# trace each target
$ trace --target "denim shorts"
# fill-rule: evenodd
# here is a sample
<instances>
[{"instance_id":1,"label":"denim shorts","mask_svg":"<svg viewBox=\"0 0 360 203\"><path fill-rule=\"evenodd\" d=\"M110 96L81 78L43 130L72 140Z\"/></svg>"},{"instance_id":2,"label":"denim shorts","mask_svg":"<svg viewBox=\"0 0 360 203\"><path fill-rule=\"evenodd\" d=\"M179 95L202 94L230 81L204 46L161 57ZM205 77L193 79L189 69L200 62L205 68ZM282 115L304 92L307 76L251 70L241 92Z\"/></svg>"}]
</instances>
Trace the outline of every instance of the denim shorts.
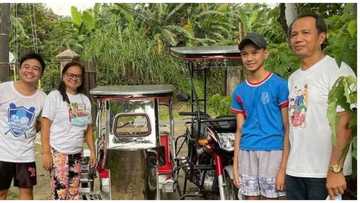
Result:
<instances>
[{"instance_id":1,"label":"denim shorts","mask_svg":"<svg viewBox=\"0 0 360 203\"><path fill-rule=\"evenodd\" d=\"M277 191L275 186L277 173L278 173L282 156L282 150L264 151L254 151L240 150L238 158L239 167L240 185L239 194L247 196L262 196L268 198L277 198L281 196L285 196L285 192Z\"/></svg>"},{"instance_id":2,"label":"denim shorts","mask_svg":"<svg viewBox=\"0 0 360 203\"><path fill-rule=\"evenodd\" d=\"M311 178L297 177L286 175L285 181L287 197L288 200L325 200L328 194L326 187L326 178Z\"/></svg>"}]
</instances>

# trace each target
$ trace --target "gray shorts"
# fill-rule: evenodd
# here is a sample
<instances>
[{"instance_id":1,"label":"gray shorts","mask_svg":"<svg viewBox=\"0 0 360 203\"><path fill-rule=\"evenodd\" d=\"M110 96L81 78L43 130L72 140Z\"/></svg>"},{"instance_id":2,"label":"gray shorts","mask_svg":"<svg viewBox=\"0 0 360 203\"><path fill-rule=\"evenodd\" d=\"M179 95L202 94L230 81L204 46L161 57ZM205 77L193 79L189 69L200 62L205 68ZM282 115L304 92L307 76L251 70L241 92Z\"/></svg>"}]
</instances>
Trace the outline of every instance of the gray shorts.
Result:
<instances>
[{"instance_id":1,"label":"gray shorts","mask_svg":"<svg viewBox=\"0 0 360 203\"><path fill-rule=\"evenodd\" d=\"M238 165L240 180L240 185L239 194L247 196L263 196L267 198L277 198L281 196L285 196L285 192L281 192L277 191L275 185L276 181L276 177L279 169L282 156L282 150L264 151L254 151L240 150L238 158L239 167Z\"/></svg>"}]
</instances>

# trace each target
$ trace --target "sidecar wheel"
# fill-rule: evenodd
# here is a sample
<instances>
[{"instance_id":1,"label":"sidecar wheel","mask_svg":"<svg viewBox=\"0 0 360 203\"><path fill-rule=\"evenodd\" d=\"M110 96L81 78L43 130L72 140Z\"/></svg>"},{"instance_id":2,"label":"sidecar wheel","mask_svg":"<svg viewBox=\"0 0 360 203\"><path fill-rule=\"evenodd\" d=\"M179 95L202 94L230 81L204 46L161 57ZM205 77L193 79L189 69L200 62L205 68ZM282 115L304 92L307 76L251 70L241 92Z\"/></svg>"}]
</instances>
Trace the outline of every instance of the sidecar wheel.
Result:
<instances>
[{"instance_id":1,"label":"sidecar wheel","mask_svg":"<svg viewBox=\"0 0 360 203\"><path fill-rule=\"evenodd\" d=\"M146 182L145 189L145 199L150 200L155 200L156 198L156 190L157 186L156 177L156 170L155 163L156 165L156 160L149 158L147 161L145 177Z\"/></svg>"}]
</instances>

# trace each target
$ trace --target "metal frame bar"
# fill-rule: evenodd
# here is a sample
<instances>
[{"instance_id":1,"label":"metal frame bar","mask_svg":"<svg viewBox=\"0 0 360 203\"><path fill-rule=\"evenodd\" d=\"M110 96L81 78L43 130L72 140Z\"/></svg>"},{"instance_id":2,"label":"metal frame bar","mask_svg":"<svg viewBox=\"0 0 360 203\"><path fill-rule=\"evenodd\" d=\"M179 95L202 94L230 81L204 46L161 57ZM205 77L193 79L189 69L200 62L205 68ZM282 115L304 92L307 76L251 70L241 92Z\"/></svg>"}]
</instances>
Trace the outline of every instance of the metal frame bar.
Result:
<instances>
[{"instance_id":1,"label":"metal frame bar","mask_svg":"<svg viewBox=\"0 0 360 203\"><path fill-rule=\"evenodd\" d=\"M204 113L207 113L207 93L208 95L207 86L207 79L208 69L204 69L203 71L204 83L204 88L203 103L203 107Z\"/></svg>"},{"instance_id":2,"label":"metal frame bar","mask_svg":"<svg viewBox=\"0 0 360 203\"><path fill-rule=\"evenodd\" d=\"M158 98L156 98L154 99L154 103L155 121L155 130L156 142L156 146L159 147L160 145L160 140L159 123L159 103L160 103ZM156 173L156 200L160 200L161 199L160 194L159 177L159 164L160 166L158 154L156 151Z\"/></svg>"}]
</instances>

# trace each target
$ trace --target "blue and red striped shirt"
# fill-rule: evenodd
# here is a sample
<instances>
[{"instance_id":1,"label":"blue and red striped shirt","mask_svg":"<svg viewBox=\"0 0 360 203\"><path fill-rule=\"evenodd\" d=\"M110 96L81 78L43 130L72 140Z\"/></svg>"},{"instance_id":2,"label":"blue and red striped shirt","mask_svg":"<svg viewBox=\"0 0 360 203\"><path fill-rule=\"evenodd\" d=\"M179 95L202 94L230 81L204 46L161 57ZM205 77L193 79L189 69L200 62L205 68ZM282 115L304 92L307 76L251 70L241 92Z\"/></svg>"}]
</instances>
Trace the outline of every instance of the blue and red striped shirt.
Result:
<instances>
[{"instance_id":1,"label":"blue and red striped shirt","mask_svg":"<svg viewBox=\"0 0 360 203\"><path fill-rule=\"evenodd\" d=\"M242 129L242 135L240 145L240 150L270 151L268 150L279 150L283 149L284 128L282 119L281 108L288 108L288 84L286 80L273 73L270 73L263 81L256 83L252 83L246 80L237 85L237 86L233 92L232 97L231 110L235 113L240 113L244 115L245 119Z\"/></svg>"}]
</instances>

